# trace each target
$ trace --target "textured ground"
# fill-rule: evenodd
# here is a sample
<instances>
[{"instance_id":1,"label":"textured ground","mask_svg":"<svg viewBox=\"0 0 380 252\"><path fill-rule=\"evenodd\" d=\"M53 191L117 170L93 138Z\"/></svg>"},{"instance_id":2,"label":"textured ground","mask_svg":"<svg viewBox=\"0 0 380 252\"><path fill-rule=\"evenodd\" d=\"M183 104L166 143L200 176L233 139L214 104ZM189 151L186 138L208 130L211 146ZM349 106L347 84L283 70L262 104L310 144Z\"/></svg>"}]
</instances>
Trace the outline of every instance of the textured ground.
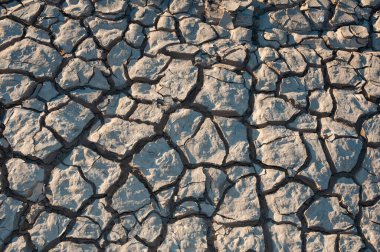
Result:
<instances>
[{"instance_id":1,"label":"textured ground","mask_svg":"<svg viewBox=\"0 0 380 252\"><path fill-rule=\"evenodd\" d=\"M258 1L212 0L74 0L14 1L0 0L0 250L12 251L259 251L377 251L380 247L380 53L380 0L269 0L262 4Z\"/></svg>"}]
</instances>

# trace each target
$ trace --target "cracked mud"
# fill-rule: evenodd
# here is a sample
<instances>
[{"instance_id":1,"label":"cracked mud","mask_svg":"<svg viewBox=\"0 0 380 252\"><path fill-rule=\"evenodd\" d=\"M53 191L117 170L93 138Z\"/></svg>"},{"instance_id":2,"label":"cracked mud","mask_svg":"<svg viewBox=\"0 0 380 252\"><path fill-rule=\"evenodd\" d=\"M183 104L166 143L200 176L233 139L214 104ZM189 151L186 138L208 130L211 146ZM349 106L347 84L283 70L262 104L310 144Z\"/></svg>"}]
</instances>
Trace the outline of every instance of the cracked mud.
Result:
<instances>
[{"instance_id":1,"label":"cracked mud","mask_svg":"<svg viewBox=\"0 0 380 252\"><path fill-rule=\"evenodd\" d=\"M139 0L17 0L0 0L0 251L293 251L380 251L380 10L380 0Z\"/></svg>"}]
</instances>

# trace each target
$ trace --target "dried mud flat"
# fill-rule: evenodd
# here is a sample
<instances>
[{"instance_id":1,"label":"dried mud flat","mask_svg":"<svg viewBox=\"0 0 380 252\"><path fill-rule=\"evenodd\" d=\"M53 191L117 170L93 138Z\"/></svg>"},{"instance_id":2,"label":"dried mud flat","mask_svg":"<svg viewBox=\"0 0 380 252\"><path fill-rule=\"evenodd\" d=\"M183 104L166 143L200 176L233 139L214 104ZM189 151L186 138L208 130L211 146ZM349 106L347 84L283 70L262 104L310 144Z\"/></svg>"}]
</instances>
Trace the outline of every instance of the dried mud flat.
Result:
<instances>
[{"instance_id":1,"label":"dried mud flat","mask_svg":"<svg viewBox=\"0 0 380 252\"><path fill-rule=\"evenodd\" d=\"M308 251L378 251L380 245L380 55L380 0L270 0L266 1L234 0L76 0L14 1L0 0L0 251Z\"/></svg>"}]
</instances>

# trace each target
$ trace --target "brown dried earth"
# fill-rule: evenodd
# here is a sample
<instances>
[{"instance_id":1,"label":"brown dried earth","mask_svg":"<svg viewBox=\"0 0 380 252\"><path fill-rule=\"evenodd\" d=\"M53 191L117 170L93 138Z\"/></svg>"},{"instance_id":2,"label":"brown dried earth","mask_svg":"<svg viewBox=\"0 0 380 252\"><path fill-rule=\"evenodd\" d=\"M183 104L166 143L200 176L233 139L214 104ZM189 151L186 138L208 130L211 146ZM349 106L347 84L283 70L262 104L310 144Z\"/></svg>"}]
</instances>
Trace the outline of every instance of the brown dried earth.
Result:
<instances>
[{"instance_id":1,"label":"brown dried earth","mask_svg":"<svg viewBox=\"0 0 380 252\"><path fill-rule=\"evenodd\" d=\"M380 251L380 0L47 0L0 0L0 251L292 251Z\"/></svg>"}]
</instances>

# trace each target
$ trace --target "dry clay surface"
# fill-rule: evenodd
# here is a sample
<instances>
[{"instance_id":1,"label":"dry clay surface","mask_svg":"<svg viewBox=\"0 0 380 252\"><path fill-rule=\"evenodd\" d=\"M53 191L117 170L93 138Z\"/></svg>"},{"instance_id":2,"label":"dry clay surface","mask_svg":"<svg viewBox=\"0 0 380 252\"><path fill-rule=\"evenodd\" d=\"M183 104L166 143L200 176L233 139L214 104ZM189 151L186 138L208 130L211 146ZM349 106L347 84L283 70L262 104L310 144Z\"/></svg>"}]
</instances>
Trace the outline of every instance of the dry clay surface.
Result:
<instances>
[{"instance_id":1,"label":"dry clay surface","mask_svg":"<svg viewBox=\"0 0 380 252\"><path fill-rule=\"evenodd\" d=\"M380 251L380 0L241 0L44 0L0 1L0 251L8 251L262 251Z\"/></svg>"}]
</instances>

